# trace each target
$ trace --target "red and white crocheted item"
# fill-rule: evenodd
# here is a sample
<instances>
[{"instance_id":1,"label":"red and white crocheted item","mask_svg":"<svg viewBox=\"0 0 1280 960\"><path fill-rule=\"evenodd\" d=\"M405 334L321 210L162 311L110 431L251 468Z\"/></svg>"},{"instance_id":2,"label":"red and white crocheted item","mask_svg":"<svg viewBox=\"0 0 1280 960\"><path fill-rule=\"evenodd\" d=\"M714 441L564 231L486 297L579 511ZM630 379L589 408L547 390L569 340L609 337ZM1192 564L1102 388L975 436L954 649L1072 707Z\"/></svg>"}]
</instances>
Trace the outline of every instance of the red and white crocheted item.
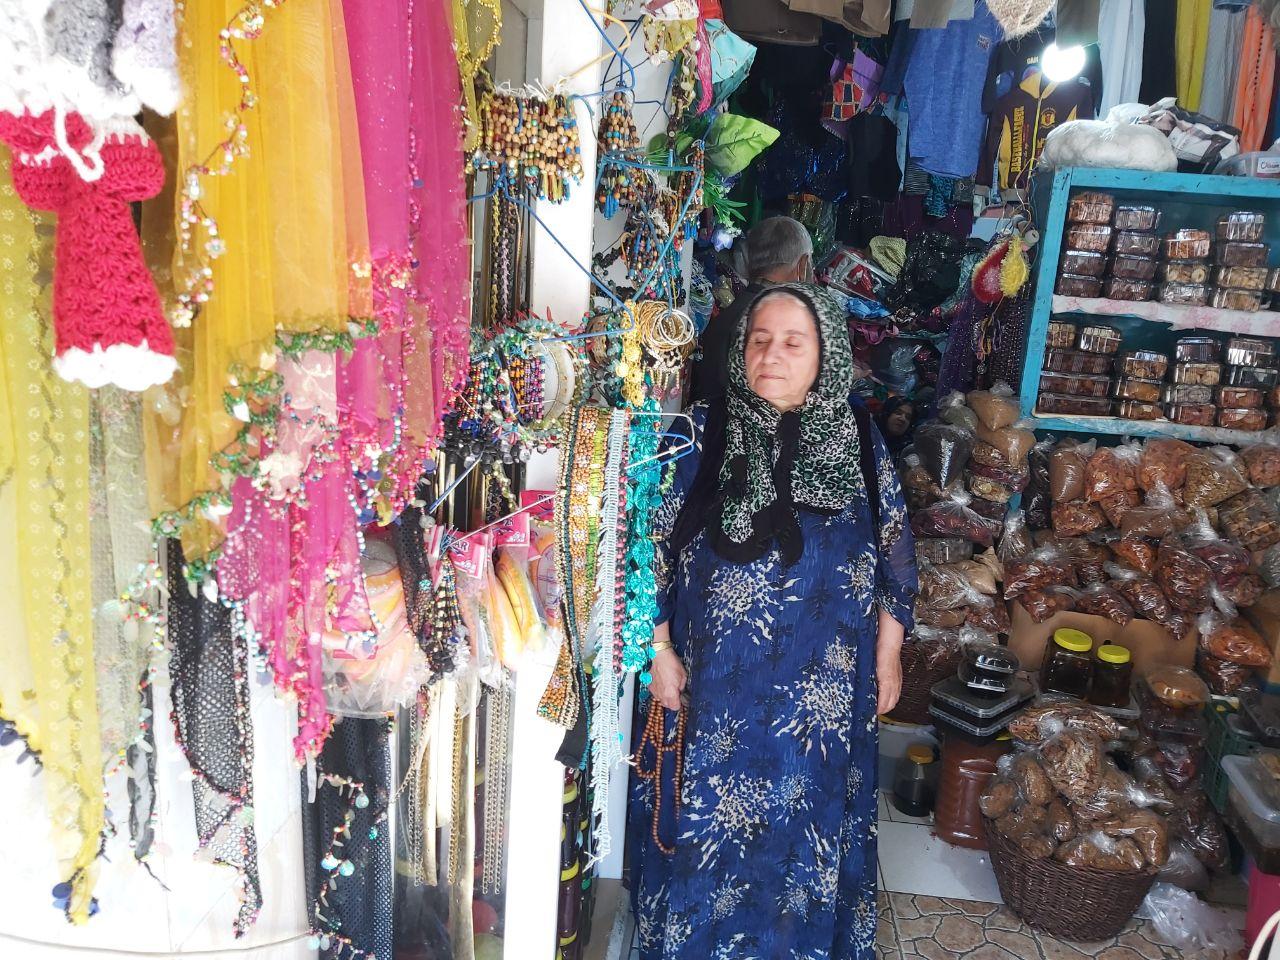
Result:
<instances>
[{"instance_id":1,"label":"red and white crocheted item","mask_svg":"<svg viewBox=\"0 0 1280 960\"><path fill-rule=\"evenodd\" d=\"M132 120L107 133L100 147L103 175L89 183L82 179L55 143L53 111L38 115L0 114L0 139L13 148L12 178L17 193L30 208L56 212L54 283L55 370L62 378L96 388L110 383L135 392L167 381L176 369L173 339L154 283L145 263L129 204L155 196L164 184L164 168L158 148ZM66 116L66 133L74 149L82 149L96 134L77 114Z\"/></svg>"}]
</instances>

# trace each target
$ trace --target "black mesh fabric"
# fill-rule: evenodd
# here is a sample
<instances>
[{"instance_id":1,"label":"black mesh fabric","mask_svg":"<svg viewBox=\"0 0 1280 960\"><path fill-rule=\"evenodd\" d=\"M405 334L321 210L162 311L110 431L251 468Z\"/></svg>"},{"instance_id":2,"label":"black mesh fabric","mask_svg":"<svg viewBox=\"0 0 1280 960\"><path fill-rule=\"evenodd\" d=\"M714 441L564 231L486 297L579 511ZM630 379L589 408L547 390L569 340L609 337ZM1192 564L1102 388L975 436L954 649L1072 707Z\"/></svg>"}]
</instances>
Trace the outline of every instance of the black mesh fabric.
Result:
<instances>
[{"instance_id":1,"label":"black mesh fabric","mask_svg":"<svg viewBox=\"0 0 1280 960\"><path fill-rule=\"evenodd\" d=\"M232 866L240 872L242 905L234 927L237 936L243 935L256 919L262 900L253 817L252 769L253 763L253 730L249 711L248 660L246 641L233 631L231 609L207 599L201 590L190 590L183 574L183 554L178 540L168 542L169 633L171 690L176 738L194 773L193 788L196 827L201 848L210 851L215 862Z\"/></svg>"},{"instance_id":2,"label":"black mesh fabric","mask_svg":"<svg viewBox=\"0 0 1280 960\"><path fill-rule=\"evenodd\" d=\"M302 773L304 846L307 889L313 931L322 938L320 956L326 960L346 960L371 954L382 960L392 958L392 867L389 840L388 806L390 798L390 720L345 718L336 723L316 763L317 784L314 804L308 801L308 776ZM324 863L329 853L339 862L348 860L354 869L349 876L343 876L340 868ZM361 784L370 803L362 808L354 800L360 794L348 786L353 781ZM352 817L348 830L342 831L349 813ZM341 846L333 844L336 827ZM325 778L329 776L337 777L337 785Z\"/></svg>"}]
</instances>

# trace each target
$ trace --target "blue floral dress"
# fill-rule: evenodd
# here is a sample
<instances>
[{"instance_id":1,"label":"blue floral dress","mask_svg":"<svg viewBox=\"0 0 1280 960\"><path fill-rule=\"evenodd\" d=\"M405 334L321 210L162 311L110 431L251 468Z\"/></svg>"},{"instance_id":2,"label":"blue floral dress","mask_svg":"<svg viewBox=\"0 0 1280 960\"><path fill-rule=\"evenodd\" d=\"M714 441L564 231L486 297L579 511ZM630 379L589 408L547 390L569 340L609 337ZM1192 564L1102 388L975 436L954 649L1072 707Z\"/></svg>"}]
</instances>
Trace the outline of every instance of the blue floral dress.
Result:
<instances>
[{"instance_id":1,"label":"blue floral dress","mask_svg":"<svg viewBox=\"0 0 1280 960\"><path fill-rule=\"evenodd\" d=\"M805 547L800 561L785 569L774 551L751 563L735 564L719 558L700 535L678 558L667 557L658 578L661 623L665 619L690 677L683 786L678 813L673 798L671 754L658 782L633 777L630 809L631 889L641 960L841 960L873 957L876 926L876 788L877 750L875 660L878 609L887 610L910 631L916 583L914 552L899 481L878 431L874 436L880 527L876 531L864 493L835 518L799 512ZM655 539L668 535L699 466L696 452L675 464L676 478L655 519ZM660 800L659 838L676 852L666 857L653 842L654 801ZM692 410L699 442L707 411L701 405ZM675 715L666 711L666 737L672 738ZM649 749L640 764L652 768L654 752ZM649 707L646 701L637 713L641 727Z\"/></svg>"}]
</instances>

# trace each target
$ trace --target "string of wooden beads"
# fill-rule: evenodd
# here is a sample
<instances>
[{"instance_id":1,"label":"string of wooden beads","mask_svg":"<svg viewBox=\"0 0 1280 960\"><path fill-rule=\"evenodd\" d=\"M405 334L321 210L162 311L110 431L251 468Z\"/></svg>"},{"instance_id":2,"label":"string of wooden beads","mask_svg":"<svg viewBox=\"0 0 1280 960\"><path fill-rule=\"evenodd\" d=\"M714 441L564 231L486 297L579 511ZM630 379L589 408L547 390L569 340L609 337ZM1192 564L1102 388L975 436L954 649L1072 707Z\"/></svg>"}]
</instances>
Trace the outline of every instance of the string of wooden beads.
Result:
<instances>
[{"instance_id":1,"label":"string of wooden beads","mask_svg":"<svg viewBox=\"0 0 1280 960\"><path fill-rule=\"evenodd\" d=\"M475 170L493 172L497 178L511 188L534 198L560 202L569 197L570 185L582 180L581 146L576 118L569 100L561 94L548 99L538 96L491 92L482 99L480 106L481 130L480 144L472 161Z\"/></svg>"},{"instance_id":2,"label":"string of wooden beads","mask_svg":"<svg viewBox=\"0 0 1280 960\"><path fill-rule=\"evenodd\" d=\"M602 115L597 135L597 142L601 166L596 199L597 209L610 219L620 208L630 209L638 204L640 197L638 183L640 172L623 161L637 162L641 159L639 134L634 119L631 98L624 90L614 92L607 108Z\"/></svg>"}]
</instances>

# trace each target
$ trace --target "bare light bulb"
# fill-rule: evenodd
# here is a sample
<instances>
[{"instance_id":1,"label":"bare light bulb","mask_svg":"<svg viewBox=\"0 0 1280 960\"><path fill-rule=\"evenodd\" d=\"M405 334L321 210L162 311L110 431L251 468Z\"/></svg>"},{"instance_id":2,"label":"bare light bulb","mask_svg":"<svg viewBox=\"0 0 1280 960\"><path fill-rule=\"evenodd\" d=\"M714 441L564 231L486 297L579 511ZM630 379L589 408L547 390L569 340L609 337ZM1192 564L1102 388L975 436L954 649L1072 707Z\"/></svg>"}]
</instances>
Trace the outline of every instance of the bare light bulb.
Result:
<instances>
[{"instance_id":1,"label":"bare light bulb","mask_svg":"<svg viewBox=\"0 0 1280 960\"><path fill-rule=\"evenodd\" d=\"M1071 80L1080 74L1084 68L1086 59L1084 47L1079 45L1060 49L1054 41L1045 48L1041 58L1041 69L1047 79L1055 83L1061 83Z\"/></svg>"}]
</instances>

